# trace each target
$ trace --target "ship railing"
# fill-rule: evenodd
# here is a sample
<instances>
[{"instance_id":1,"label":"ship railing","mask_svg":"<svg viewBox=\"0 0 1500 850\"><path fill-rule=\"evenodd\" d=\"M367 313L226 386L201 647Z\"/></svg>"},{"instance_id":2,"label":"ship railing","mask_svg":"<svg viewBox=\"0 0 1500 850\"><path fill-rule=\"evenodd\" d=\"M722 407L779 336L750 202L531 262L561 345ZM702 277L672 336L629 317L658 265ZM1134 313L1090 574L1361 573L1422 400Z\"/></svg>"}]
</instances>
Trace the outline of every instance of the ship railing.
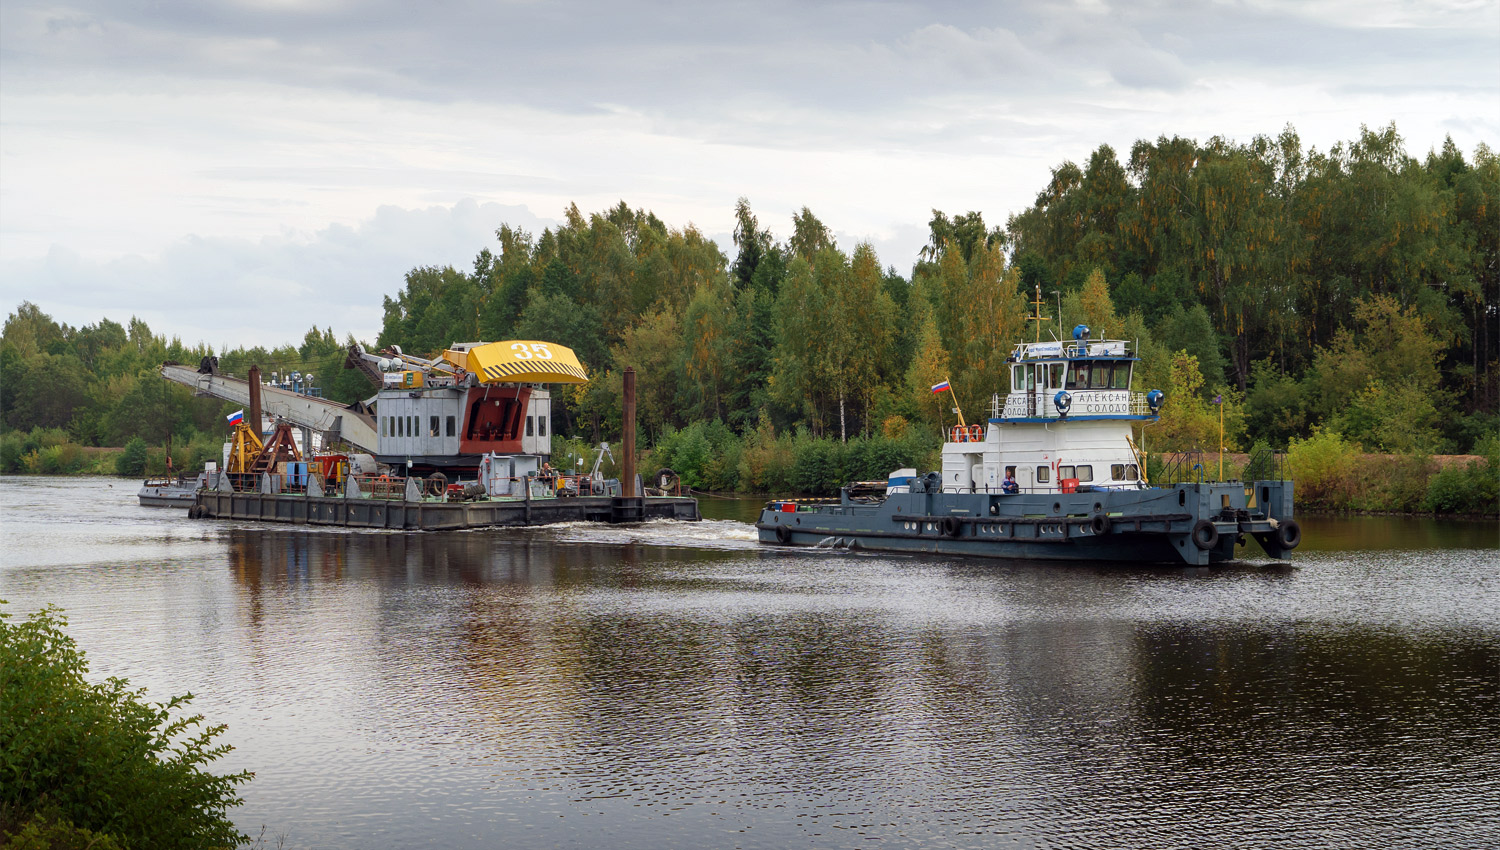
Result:
<instances>
[{"instance_id":1,"label":"ship railing","mask_svg":"<svg viewBox=\"0 0 1500 850\"><path fill-rule=\"evenodd\" d=\"M1219 454L1195 450L1162 454L1148 460L1151 466L1150 481L1154 484L1166 486L1182 483L1201 483L1219 480L1222 467L1224 481L1287 480L1291 475L1285 455L1265 448L1250 455L1243 467L1226 454L1221 465Z\"/></svg>"},{"instance_id":2,"label":"ship railing","mask_svg":"<svg viewBox=\"0 0 1500 850\"><path fill-rule=\"evenodd\" d=\"M1269 449L1263 449L1253 453L1248 460L1241 477L1246 482L1275 480L1284 481L1290 477L1290 472L1285 455Z\"/></svg>"}]
</instances>

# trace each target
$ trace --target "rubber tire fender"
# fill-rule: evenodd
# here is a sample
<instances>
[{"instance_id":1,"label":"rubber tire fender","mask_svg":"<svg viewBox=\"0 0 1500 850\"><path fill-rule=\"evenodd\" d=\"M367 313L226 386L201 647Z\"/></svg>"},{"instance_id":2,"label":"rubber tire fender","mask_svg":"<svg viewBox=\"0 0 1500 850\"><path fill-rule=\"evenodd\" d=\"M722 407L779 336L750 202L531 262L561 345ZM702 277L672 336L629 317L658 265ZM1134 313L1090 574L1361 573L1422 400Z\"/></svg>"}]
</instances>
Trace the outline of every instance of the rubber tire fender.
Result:
<instances>
[{"instance_id":1,"label":"rubber tire fender","mask_svg":"<svg viewBox=\"0 0 1500 850\"><path fill-rule=\"evenodd\" d=\"M1193 527L1191 534L1193 543L1199 548L1205 550L1213 549L1219 541L1219 533L1215 525L1207 519L1197 521Z\"/></svg>"},{"instance_id":2,"label":"rubber tire fender","mask_svg":"<svg viewBox=\"0 0 1500 850\"><path fill-rule=\"evenodd\" d=\"M1279 523L1275 533L1278 544L1285 550L1293 550L1301 543L1301 531L1300 526L1294 519L1286 519Z\"/></svg>"},{"instance_id":3,"label":"rubber tire fender","mask_svg":"<svg viewBox=\"0 0 1500 850\"><path fill-rule=\"evenodd\" d=\"M436 496L445 496L447 487L447 478L442 472L434 472L427 480L424 490L431 495Z\"/></svg>"},{"instance_id":4,"label":"rubber tire fender","mask_svg":"<svg viewBox=\"0 0 1500 850\"><path fill-rule=\"evenodd\" d=\"M1090 526L1091 532L1095 535L1099 535L1108 534L1112 527L1112 521L1110 517L1104 514L1094 514L1090 521Z\"/></svg>"},{"instance_id":5,"label":"rubber tire fender","mask_svg":"<svg viewBox=\"0 0 1500 850\"><path fill-rule=\"evenodd\" d=\"M778 543L782 545L789 545L791 540L792 534L791 529L784 525L777 525L775 531L775 536Z\"/></svg>"},{"instance_id":6,"label":"rubber tire fender","mask_svg":"<svg viewBox=\"0 0 1500 850\"><path fill-rule=\"evenodd\" d=\"M961 533L962 529L962 525L960 521L957 517L949 516L942 519L942 531L950 537L958 537Z\"/></svg>"}]
</instances>

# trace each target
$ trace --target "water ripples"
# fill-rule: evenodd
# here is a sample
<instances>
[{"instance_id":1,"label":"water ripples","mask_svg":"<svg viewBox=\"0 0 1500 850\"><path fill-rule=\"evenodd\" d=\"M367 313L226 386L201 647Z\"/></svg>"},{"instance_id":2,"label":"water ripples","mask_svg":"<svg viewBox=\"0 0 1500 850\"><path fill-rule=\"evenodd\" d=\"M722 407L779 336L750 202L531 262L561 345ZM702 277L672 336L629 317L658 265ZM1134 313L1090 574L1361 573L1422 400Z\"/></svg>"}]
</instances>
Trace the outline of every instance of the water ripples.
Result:
<instances>
[{"instance_id":1,"label":"water ripples","mask_svg":"<svg viewBox=\"0 0 1500 850\"><path fill-rule=\"evenodd\" d=\"M193 690L196 709L230 726L230 769L255 769L238 822L299 847L846 847L1213 847L1500 846L1500 607L1491 551L1465 548L1311 551L1289 569L1252 563L1209 570L1034 564L759 548L751 526L734 520L614 528L579 524L450 534L365 534L189 521L114 499L79 507L77 487L18 495L13 482L0 481L6 512L0 593L18 613L48 601L65 605L97 675L126 675L158 698Z\"/></svg>"}]
</instances>

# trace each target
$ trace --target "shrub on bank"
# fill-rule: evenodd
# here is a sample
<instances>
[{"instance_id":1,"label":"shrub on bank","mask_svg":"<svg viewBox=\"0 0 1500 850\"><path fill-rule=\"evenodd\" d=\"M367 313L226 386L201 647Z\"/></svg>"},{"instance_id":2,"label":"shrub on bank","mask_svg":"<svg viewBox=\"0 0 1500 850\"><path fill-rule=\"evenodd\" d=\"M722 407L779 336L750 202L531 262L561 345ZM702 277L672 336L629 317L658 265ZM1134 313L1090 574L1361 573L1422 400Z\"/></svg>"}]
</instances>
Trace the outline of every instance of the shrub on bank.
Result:
<instances>
[{"instance_id":1,"label":"shrub on bank","mask_svg":"<svg viewBox=\"0 0 1500 850\"><path fill-rule=\"evenodd\" d=\"M227 809L241 802L235 787L251 778L250 772L217 776L204 768L231 750L213 741L225 727L205 726L201 715L173 717L192 697L180 696L158 705L143 701L144 690L130 690L125 679L111 678L100 684L88 683L85 655L63 631L66 621L58 609L49 606L12 625L11 615L0 609L0 841L6 847L191 850L234 847L249 840L227 819Z\"/></svg>"},{"instance_id":2,"label":"shrub on bank","mask_svg":"<svg viewBox=\"0 0 1500 850\"><path fill-rule=\"evenodd\" d=\"M1422 505L1422 509L1438 513L1457 513L1490 514L1500 512L1500 478L1495 467L1487 461L1473 461L1463 466L1451 465L1438 472L1428 483Z\"/></svg>"},{"instance_id":3,"label":"shrub on bank","mask_svg":"<svg viewBox=\"0 0 1500 850\"><path fill-rule=\"evenodd\" d=\"M139 477L144 475L148 458L148 447L144 440L139 437L135 437L128 442L121 453L116 458L115 464L117 474L129 477Z\"/></svg>"},{"instance_id":4,"label":"shrub on bank","mask_svg":"<svg viewBox=\"0 0 1500 850\"><path fill-rule=\"evenodd\" d=\"M1296 482L1296 496L1299 503L1305 506L1341 510L1350 509L1355 492L1355 468L1361 452L1358 446L1347 441L1335 431L1317 428L1307 440L1291 439L1287 458L1291 468L1291 476Z\"/></svg>"}]
</instances>

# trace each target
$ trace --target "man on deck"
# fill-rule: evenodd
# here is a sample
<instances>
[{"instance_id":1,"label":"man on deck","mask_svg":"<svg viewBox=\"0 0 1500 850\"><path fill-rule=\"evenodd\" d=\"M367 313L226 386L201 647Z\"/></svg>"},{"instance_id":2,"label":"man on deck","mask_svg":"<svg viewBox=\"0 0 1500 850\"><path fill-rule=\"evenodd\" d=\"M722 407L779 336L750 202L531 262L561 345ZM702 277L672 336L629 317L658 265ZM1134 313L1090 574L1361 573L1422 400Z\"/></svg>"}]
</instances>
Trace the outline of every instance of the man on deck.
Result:
<instances>
[{"instance_id":1,"label":"man on deck","mask_svg":"<svg viewBox=\"0 0 1500 850\"><path fill-rule=\"evenodd\" d=\"M1019 487L1013 476L1014 474L1014 467L1007 467L1002 485L1002 492L1006 494L1019 494Z\"/></svg>"}]
</instances>

